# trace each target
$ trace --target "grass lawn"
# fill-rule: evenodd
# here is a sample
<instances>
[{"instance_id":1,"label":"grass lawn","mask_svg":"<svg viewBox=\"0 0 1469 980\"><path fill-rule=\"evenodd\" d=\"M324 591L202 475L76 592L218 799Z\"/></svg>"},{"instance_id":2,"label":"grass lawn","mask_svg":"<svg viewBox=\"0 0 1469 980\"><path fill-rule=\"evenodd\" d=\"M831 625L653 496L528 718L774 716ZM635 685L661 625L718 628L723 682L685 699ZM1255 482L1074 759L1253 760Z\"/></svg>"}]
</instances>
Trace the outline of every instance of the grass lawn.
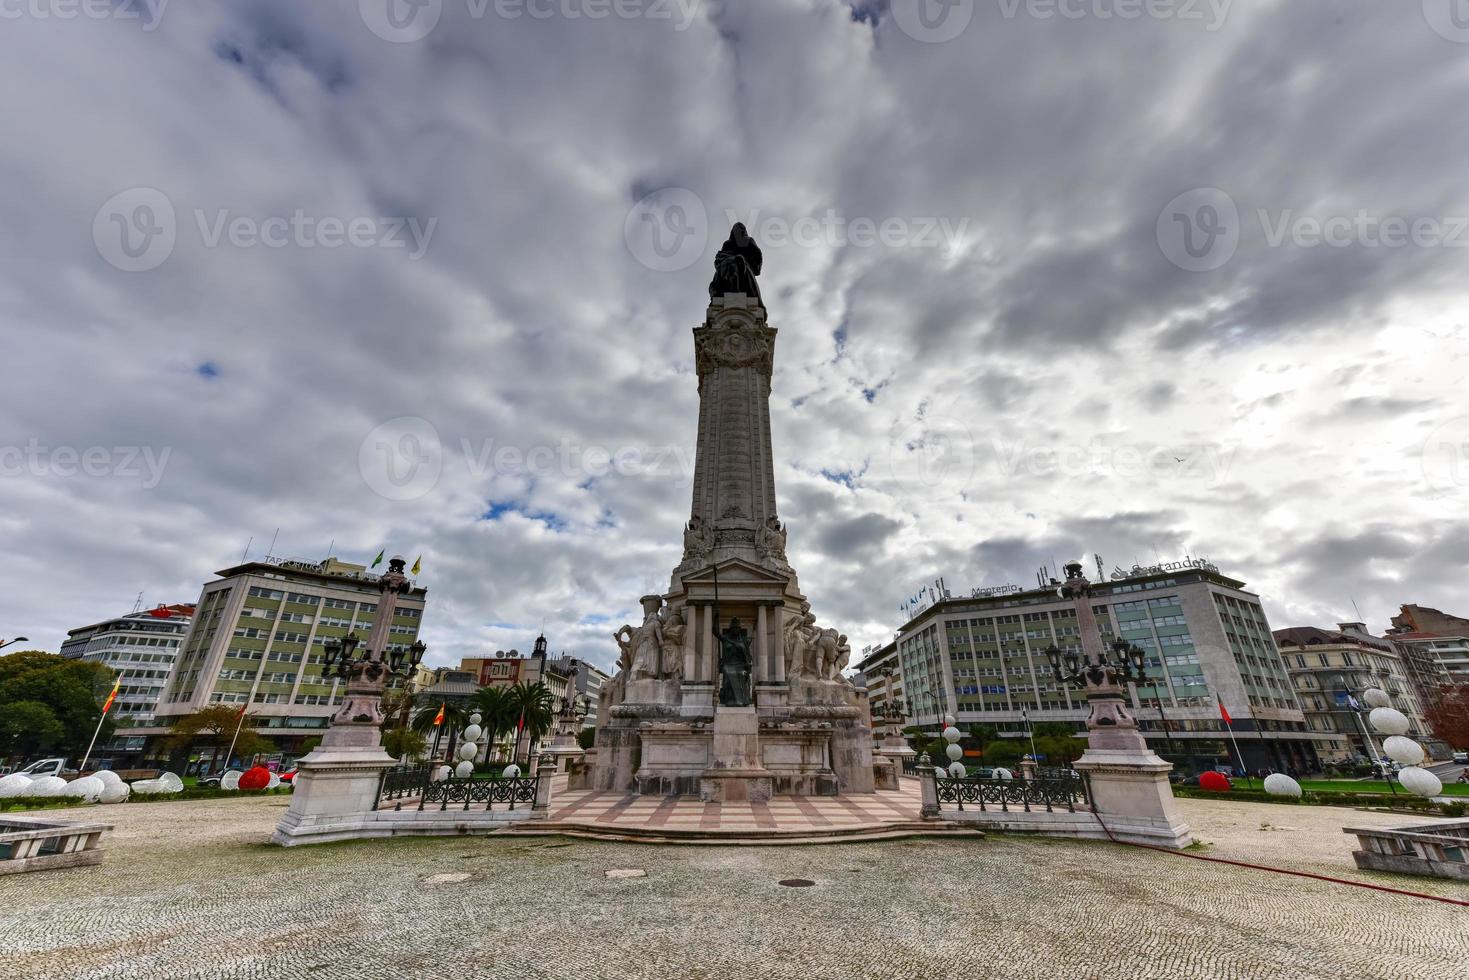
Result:
<instances>
[{"instance_id":1,"label":"grass lawn","mask_svg":"<svg viewBox=\"0 0 1469 980\"><path fill-rule=\"evenodd\" d=\"M1400 793L1407 793L1400 785L1390 788L1387 782L1380 780L1314 780L1309 779L1300 781L1303 789L1309 792L1326 793L1374 793L1391 794L1394 788ZM1445 782L1442 796L1469 797L1469 784L1458 784Z\"/></svg>"}]
</instances>

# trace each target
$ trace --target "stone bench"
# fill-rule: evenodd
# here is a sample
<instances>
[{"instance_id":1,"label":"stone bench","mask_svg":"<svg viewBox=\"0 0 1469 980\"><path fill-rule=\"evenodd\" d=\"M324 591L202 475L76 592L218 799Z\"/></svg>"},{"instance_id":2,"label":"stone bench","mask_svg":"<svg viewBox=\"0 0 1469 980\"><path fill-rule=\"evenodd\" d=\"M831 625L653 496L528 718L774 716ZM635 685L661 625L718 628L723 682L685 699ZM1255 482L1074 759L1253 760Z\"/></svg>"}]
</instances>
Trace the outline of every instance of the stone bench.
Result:
<instances>
[{"instance_id":1,"label":"stone bench","mask_svg":"<svg viewBox=\"0 0 1469 980\"><path fill-rule=\"evenodd\" d=\"M100 864L102 859L100 840L103 832L112 829L112 825L96 823L70 823L41 818L0 816L0 875L69 867Z\"/></svg>"}]
</instances>

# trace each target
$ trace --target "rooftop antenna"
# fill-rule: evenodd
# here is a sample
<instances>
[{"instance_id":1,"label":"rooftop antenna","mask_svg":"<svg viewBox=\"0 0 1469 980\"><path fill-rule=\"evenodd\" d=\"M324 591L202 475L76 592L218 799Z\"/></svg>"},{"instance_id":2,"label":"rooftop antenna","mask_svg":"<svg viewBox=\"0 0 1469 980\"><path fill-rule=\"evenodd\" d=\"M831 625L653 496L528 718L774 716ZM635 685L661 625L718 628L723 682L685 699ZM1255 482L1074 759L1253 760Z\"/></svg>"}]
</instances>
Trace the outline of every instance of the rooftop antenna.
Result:
<instances>
[{"instance_id":1,"label":"rooftop antenna","mask_svg":"<svg viewBox=\"0 0 1469 980\"><path fill-rule=\"evenodd\" d=\"M240 562L242 565L247 559L249 550L253 542L253 534L248 540L241 557Z\"/></svg>"},{"instance_id":2,"label":"rooftop antenna","mask_svg":"<svg viewBox=\"0 0 1469 980\"><path fill-rule=\"evenodd\" d=\"M1098 554L1094 553L1094 557L1097 570L1097 578L1098 582L1104 581L1106 577L1105 575L1103 558Z\"/></svg>"},{"instance_id":3,"label":"rooftop antenna","mask_svg":"<svg viewBox=\"0 0 1469 980\"><path fill-rule=\"evenodd\" d=\"M269 560L274 557L274 552L278 537L279 532L279 528L276 528L272 540L270 547L266 556L267 560Z\"/></svg>"},{"instance_id":4,"label":"rooftop antenna","mask_svg":"<svg viewBox=\"0 0 1469 980\"><path fill-rule=\"evenodd\" d=\"M143 594L140 590L131 613L136 614L142 608L143 600Z\"/></svg>"},{"instance_id":5,"label":"rooftop antenna","mask_svg":"<svg viewBox=\"0 0 1469 980\"><path fill-rule=\"evenodd\" d=\"M1365 626L1365 620L1363 620L1362 615L1358 606L1354 599L1350 599L1352 604L1357 618L1357 622L1362 622Z\"/></svg>"},{"instance_id":6,"label":"rooftop antenna","mask_svg":"<svg viewBox=\"0 0 1469 980\"><path fill-rule=\"evenodd\" d=\"M334 538L332 538L327 552L327 559L334 557Z\"/></svg>"}]
</instances>

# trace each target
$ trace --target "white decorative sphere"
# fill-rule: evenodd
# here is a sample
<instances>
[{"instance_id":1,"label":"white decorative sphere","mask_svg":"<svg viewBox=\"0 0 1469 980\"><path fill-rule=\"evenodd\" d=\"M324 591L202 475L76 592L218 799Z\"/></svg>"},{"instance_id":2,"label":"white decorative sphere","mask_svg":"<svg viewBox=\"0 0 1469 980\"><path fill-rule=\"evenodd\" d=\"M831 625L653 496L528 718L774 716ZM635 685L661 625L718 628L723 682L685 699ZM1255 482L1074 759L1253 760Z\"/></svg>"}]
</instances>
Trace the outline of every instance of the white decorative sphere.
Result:
<instances>
[{"instance_id":1,"label":"white decorative sphere","mask_svg":"<svg viewBox=\"0 0 1469 980\"><path fill-rule=\"evenodd\" d=\"M455 773L458 778L469 778L473 773L473 763L468 761L462 761L455 767Z\"/></svg>"},{"instance_id":2,"label":"white decorative sphere","mask_svg":"<svg viewBox=\"0 0 1469 980\"><path fill-rule=\"evenodd\" d=\"M13 773L0 778L0 798L30 795L32 794L32 781L29 776L19 773Z\"/></svg>"},{"instance_id":3,"label":"white decorative sphere","mask_svg":"<svg viewBox=\"0 0 1469 980\"><path fill-rule=\"evenodd\" d=\"M1370 712L1369 719L1373 727L1378 731L1386 735L1405 735L1409 728L1409 720L1402 712L1390 707L1377 707Z\"/></svg>"},{"instance_id":4,"label":"white decorative sphere","mask_svg":"<svg viewBox=\"0 0 1469 980\"><path fill-rule=\"evenodd\" d=\"M956 718L951 714L945 714L944 719L944 724L949 727L953 727L956 723Z\"/></svg>"},{"instance_id":5,"label":"white decorative sphere","mask_svg":"<svg viewBox=\"0 0 1469 980\"><path fill-rule=\"evenodd\" d=\"M440 765L434 772L433 777L434 781L443 781L448 779L451 771L449 765Z\"/></svg>"},{"instance_id":6,"label":"white decorative sphere","mask_svg":"<svg viewBox=\"0 0 1469 980\"><path fill-rule=\"evenodd\" d=\"M502 775L506 778L515 778L520 776L521 770L518 764L512 764L504 768Z\"/></svg>"},{"instance_id":7,"label":"white decorative sphere","mask_svg":"<svg viewBox=\"0 0 1469 980\"><path fill-rule=\"evenodd\" d=\"M480 726L483 717L477 712L470 714L469 721L471 726Z\"/></svg>"},{"instance_id":8,"label":"white decorative sphere","mask_svg":"<svg viewBox=\"0 0 1469 980\"><path fill-rule=\"evenodd\" d=\"M1416 766L1424 760L1425 752L1419 743L1409 737L1398 735L1394 735L1385 739L1382 746L1384 753L1394 761L1404 766Z\"/></svg>"},{"instance_id":9,"label":"white decorative sphere","mask_svg":"<svg viewBox=\"0 0 1469 980\"><path fill-rule=\"evenodd\" d=\"M1302 788L1296 780L1283 773L1273 773L1264 778L1264 790L1271 795L1300 798L1303 792Z\"/></svg>"},{"instance_id":10,"label":"white decorative sphere","mask_svg":"<svg viewBox=\"0 0 1469 980\"><path fill-rule=\"evenodd\" d=\"M101 794L100 801L104 804L115 804L124 802L130 794L131 787L120 780L115 783L107 784Z\"/></svg>"},{"instance_id":11,"label":"white decorative sphere","mask_svg":"<svg viewBox=\"0 0 1469 980\"><path fill-rule=\"evenodd\" d=\"M468 741L477 741L480 737L482 733L481 727L475 723L471 723L464 731L463 738Z\"/></svg>"},{"instance_id":12,"label":"white decorative sphere","mask_svg":"<svg viewBox=\"0 0 1469 980\"><path fill-rule=\"evenodd\" d=\"M83 800L87 802L94 803L99 800L106 785L102 780L94 776L84 776L72 781L67 784L64 792L64 796Z\"/></svg>"},{"instance_id":13,"label":"white decorative sphere","mask_svg":"<svg viewBox=\"0 0 1469 980\"><path fill-rule=\"evenodd\" d=\"M964 778L966 775L966 768L960 761L953 761L948 768L948 774L953 778Z\"/></svg>"},{"instance_id":14,"label":"white decorative sphere","mask_svg":"<svg viewBox=\"0 0 1469 980\"><path fill-rule=\"evenodd\" d=\"M150 794L158 792L156 780L148 779L137 780L130 784L131 791L141 794Z\"/></svg>"},{"instance_id":15,"label":"white decorative sphere","mask_svg":"<svg viewBox=\"0 0 1469 980\"><path fill-rule=\"evenodd\" d=\"M91 774L96 778L101 779L106 785L114 785L121 784L122 780L113 770L107 769L103 769Z\"/></svg>"},{"instance_id":16,"label":"white decorative sphere","mask_svg":"<svg viewBox=\"0 0 1469 980\"><path fill-rule=\"evenodd\" d=\"M995 770L995 778L1003 780L1013 780L1014 777L1012 771L1007 768L1000 767Z\"/></svg>"},{"instance_id":17,"label":"white decorative sphere","mask_svg":"<svg viewBox=\"0 0 1469 980\"><path fill-rule=\"evenodd\" d=\"M272 790L279 787L282 784L278 773L272 772L269 777L265 790Z\"/></svg>"},{"instance_id":18,"label":"white decorative sphere","mask_svg":"<svg viewBox=\"0 0 1469 980\"><path fill-rule=\"evenodd\" d=\"M181 792L184 787L182 779L177 775L171 772L164 772L156 780L163 792L174 793Z\"/></svg>"},{"instance_id":19,"label":"white decorative sphere","mask_svg":"<svg viewBox=\"0 0 1469 980\"><path fill-rule=\"evenodd\" d=\"M943 730L942 735L948 742L953 743L959 741L963 734L955 727L951 725Z\"/></svg>"},{"instance_id":20,"label":"white decorative sphere","mask_svg":"<svg viewBox=\"0 0 1469 980\"><path fill-rule=\"evenodd\" d=\"M957 744L951 743L946 748L946 753L949 759L957 762L963 757L963 749Z\"/></svg>"},{"instance_id":21,"label":"white decorative sphere","mask_svg":"<svg viewBox=\"0 0 1469 980\"><path fill-rule=\"evenodd\" d=\"M239 789L239 782L243 773L238 770L228 770L223 774L219 785L222 790L234 791Z\"/></svg>"},{"instance_id":22,"label":"white decorative sphere","mask_svg":"<svg viewBox=\"0 0 1469 980\"><path fill-rule=\"evenodd\" d=\"M1371 707L1389 707L1391 704L1391 698L1386 691L1373 687L1375 688L1367 688L1363 693L1363 700Z\"/></svg>"},{"instance_id":23,"label":"white decorative sphere","mask_svg":"<svg viewBox=\"0 0 1469 980\"><path fill-rule=\"evenodd\" d=\"M1431 797L1439 795L1443 790L1443 785L1440 779L1432 773L1424 769L1416 767L1407 767L1400 770L1397 776L1402 786L1410 792L1423 797Z\"/></svg>"},{"instance_id":24,"label":"white decorative sphere","mask_svg":"<svg viewBox=\"0 0 1469 980\"><path fill-rule=\"evenodd\" d=\"M478 745L473 742L462 742L456 751L457 756L462 760L468 761L472 762L478 753Z\"/></svg>"},{"instance_id":25,"label":"white decorative sphere","mask_svg":"<svg viewBox=\"0 0 1469 980\"><path fill-rule=\"evenodd\" d=\"M45 776L31 781L29 791L26 795L42 797L59 796L65 795L67 785L67 781L58 776Z\"/></svg>"}]
</instances>

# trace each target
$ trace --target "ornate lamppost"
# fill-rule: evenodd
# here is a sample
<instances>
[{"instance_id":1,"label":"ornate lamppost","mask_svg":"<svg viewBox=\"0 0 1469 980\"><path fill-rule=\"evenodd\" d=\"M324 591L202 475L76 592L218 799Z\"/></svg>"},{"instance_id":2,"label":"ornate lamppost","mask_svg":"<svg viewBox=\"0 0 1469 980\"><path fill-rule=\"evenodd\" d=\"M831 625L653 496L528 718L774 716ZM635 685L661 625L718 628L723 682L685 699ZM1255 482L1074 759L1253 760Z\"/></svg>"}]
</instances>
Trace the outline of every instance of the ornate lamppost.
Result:
<instances>
[{"instance_id":1,"label":"ornate lamppost","mask_svg":"<svg viewBox=\"0 0 1469 980\"><path fill-rule=\"evenodd\" d=\"M1103 644L1091 603L1091 586L1083 573L1080 561L1066 564L1067 578L1058 591L1063 597L1071 599L1075 605L1082 649L1080 654L1073 650L1063 652L1053 643L1045 652L1056 681L1086 693L1090 711L1087 723L1090 731L1137 731L1137 723L1126 703L1126 685L1144 680L1144 650L1120 639L1111 644L1111 656ZM1130 748L1134 741L1128 738L1127 743Z\"/></svg>"},{"instance_id":2,"label":"ornate lamppost","mask_svg":"<svg viewBox=\"0 0 1469 980\"><path fill-rule=\"evenodd\" d=\"M347 682L344 703L331 720L332 727L323 739L323 745L378 745L382 720L381 701L386 684L390 676L411 677L423 660L427 645L419 641L406 649L389 647L390 626L398 596L410 592L412 587L405 573L406 559L395 555L389 562L389 571L378 579L382 593L373 627L365 647L355 632L324 643L323 674Z\"/></svg>"}]
</instances>

